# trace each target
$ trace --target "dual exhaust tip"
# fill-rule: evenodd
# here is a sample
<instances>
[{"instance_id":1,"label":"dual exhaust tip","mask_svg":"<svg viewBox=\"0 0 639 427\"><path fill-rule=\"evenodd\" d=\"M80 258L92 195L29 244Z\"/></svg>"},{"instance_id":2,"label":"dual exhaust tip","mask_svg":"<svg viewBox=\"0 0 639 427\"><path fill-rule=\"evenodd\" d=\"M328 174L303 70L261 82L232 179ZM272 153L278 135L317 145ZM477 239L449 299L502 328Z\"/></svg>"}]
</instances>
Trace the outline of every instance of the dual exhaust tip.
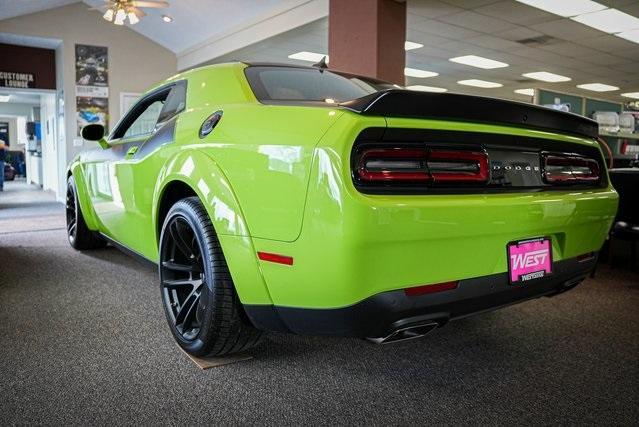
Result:
<instances>
[{"instance_id":1,"label":"dual exhaust tip","mask_svg":"<svg viewBox=\"0 0 639 427\"><path fill-rule=\"evenodd\" d=\"M438 322L431 321L429 322L423 323L402 327L395 330L385 337L373 338L368 338L369 341L378 344L386 344L400 342L420 338L426 335L439 326Z\"/></svg>"}]
</instances>

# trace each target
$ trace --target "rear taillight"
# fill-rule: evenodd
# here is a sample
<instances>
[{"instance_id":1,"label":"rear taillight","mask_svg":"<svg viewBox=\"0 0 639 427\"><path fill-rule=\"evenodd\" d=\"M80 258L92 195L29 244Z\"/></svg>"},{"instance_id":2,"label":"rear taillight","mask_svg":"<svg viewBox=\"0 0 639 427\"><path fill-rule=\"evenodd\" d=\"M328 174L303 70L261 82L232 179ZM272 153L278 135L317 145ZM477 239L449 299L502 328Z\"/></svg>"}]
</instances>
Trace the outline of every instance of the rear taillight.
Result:
<instances>
[{"instance_id":1,"label":"rear taillight","mask_svg":"<svg viewBox=\"0 0 639 427\"><path fill-rule=\"evenodd\" d=\"M356 173L358 180L365 183L389 183L396 182L422 184L486 183L490 178L488 155L482 151L478 151L432 148L417 149L413 148L394 147L382 149L376 148L361 151L357 160Z\"/></svg>"},{"instance_id":2,"label":"rear taillight","mask_svg":"<svg viewBox=\"0 0 639 427\"><path fill-rule=\"evenodd\" d=\"M572 155L551 154L545 153L543 156L543 177L546 182L552 184L573 184L598 182L601 176L599 163L596 160L584 157Z\"/></svg>"}]
</instances>

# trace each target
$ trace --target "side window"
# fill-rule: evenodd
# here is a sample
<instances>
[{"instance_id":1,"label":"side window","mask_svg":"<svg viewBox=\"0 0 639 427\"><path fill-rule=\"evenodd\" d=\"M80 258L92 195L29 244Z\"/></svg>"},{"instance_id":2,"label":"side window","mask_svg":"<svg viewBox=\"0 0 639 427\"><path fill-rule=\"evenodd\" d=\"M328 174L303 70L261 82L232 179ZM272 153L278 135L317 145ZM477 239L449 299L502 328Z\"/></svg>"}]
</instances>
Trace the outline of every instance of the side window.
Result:
<instances>
[{"instance_id":1,"label":"side window","mask_svg":"<svg viewBox=\"0 0 639 427\"><path fill-rule=\"evenodd\" d=\"M141 114L136 118L123 135L122 138L128 138L145 135L146 134L152 133L165 103L163 100L156 100L147 106Z\"/></svg>"},{"instance_id":2,"label":"side window","mask_svg":"<svg viewBox=\"0 0 639 427\"><path fill-rule=\"evenodd\" d=\"M166 101L158 119L158 123L161 123L171 118L182 111L185 107L186 103L186 82L182 81L176 84L172 89L166 100Z\"/></svg>"}]
</instances>

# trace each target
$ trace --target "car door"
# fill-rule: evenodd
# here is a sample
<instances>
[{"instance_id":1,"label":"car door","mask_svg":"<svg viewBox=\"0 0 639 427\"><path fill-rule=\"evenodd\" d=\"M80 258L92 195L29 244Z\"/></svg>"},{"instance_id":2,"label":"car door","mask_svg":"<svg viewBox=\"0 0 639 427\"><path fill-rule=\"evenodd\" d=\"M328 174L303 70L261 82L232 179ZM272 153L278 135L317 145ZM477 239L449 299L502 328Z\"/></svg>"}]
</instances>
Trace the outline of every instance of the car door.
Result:
<instances>
[{"instance_id":1,"label":"car door","mask_svg":"<svg viewBox=\"0 0 639 427\"><path fill-rule=\"evenodd\" d=\"M108 140L110 148L102 151L101 157L92 163L95 184L94 203L96 214L101 222L106 235L121 244L148 257L152 252L148 241L154 242L154 230L151 219L153 192L161 164L160 156L157 151L162 145L173 142L176 115L185 108L185 83L178 82L158 89L147 95L137 102L117 125Z\"/></svg>"}]
</instances>

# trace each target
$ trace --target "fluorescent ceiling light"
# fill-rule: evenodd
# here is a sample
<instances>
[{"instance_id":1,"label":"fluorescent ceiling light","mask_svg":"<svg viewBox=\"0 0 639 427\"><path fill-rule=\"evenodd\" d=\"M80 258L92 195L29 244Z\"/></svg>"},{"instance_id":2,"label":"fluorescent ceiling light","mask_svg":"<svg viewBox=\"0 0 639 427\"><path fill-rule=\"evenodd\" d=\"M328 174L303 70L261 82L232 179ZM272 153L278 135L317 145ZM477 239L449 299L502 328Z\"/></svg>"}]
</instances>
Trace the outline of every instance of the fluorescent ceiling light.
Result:
<instances>
[{"instance_id":1,"label":"fluorescent ceiling light","mask_svg":"<svg viewBox=\"0 0 639 427\"><path fill-rule=\"evenodd\" d=\"M570 81L571 78L548 72L542 71L540 72L536 72L526 73L522 74L522 76L533 79L548 82L561 82Z\"/></svg>"},{"instance_id":2,"label":"fluorescent ceiling light","mask_svg":"<svg viewBox=\"0 0 639 427\"><path fill-rule=\"evenodd\" d=\"M417 49L423 47L423 44L418 43L409 41L405 41L405 50L407 51Z\"/></svg>"},{"instance_id":3,"label":"fluorescent ceiling light","mask_svg":"<svg viewBox=\"0 0 639 427\"><path fill-rule=\"evenodd\" d=\"M502 87L503 85L499 83L487 81L476 79L469 79L467 80L462 80L457 82L458 84L482 88L495 88Z\"/></svg>"},{"instance_id":4,"label":"fluorescent ceiling light","mask_svg":"<svg viewBox=\"0 0 639 427\"><path fill-rule=\"evenodd\" d=\"M422 85L414 85L410 86L408 86L405 88L411 90L415 91L430 92L440 93L447 92L447 89L439 87L426 86Z\"/></svg>"},{"instance_id":5,"label":"fluorescent ceiling light","mask_svg":"<svg viewBox=\"0 0 639 427\"><path fill-rule=\"evenodd\" d=\"M535 90L531 88L526 88L522 89L518 89L514 90L515 93L528 96L534 96Z\"/></svg>"},{"instance_id":6,"label":"fluorescent ceiling light","mask_svg":"<svg viewBox=\"0 0 639 427\"><path fill-rule=\"evenodd\" d=\"M633 92L629 93L622 93L621 96L635 99L639 99L639 92Z\"/></svg>"},{"instance_id":7,"label":"fluorescent ceiling light","mask_svg":"<svg viewBox=\"0 0 639 427\"><path fill-rule=\"evenodd\" d=\"M600 83L588 83L590 84L585 84L577 85L577 87L582 89L599 92L603 92L614 91L619 90L619 87L614 86Z\"/></svg>"},{"instance_id":8,"label":"fluorescent ceiling light","mask_svg":"<svg viewBox=\"0 0 639 427\"><path fill-rule=\"evenodd\" d=\"M616 34L615 35L615 36L628 40L632 42L639 43L639 29L628 31L627 31Z\"/></svg>"},{"instance_id":9,"label":"fluorescent ceiling light","mask_svg":"<svg viewBox=\"0 0 639 427\"><path fill-rule=\"evenodd\" d=\"M319 53L303 51L289 55L288 58L318 63L326 56L326 60L328 63L328 56L322 53Z\"/></svg>"},{"instance_id":10,"label":"fluorescent ceiling light","mask_svg":"<svg viewBox=\"0 0 639 427\"><path fill-rule=\"evenodd\" d=\"M639 19L633 16L620 11L616 9L606 9L601 11L586 14L573 17L571 19L599 30L609 33L617 33L635 29L639 29Z\"/></svg>"},{"instance_id":11,"label":"fluorescent ceiling light","mask_svg":"<svg viewBox=\"0 0 639 427\"><path fill-rule=\"evenodd\" d=\"M407 68L404 69L404 73L406 76L420 78L426 78L438 76L439 74L435 72L417 69L407 67Z\"/></svg>"},{"instance_id":12,"label":"fluorescent ceiling light","mask_svg":"<svg viewBox=\"0 0 639 427\"><path fill-rule=\"evenodd\" d=\"M516 0L519 2L564 17L570 17L587 13L599 11L607 8L607 6L588 0Z\"/></svg>"},{"instance_id":13,"label":"fluorescent ceiling light","mask_svg":"<svg viewBox=\"0 0 639 427\"><path fill-rule=\"evenodd\" d=\"M10 95L0 95L0 102L8 102L10 98Z\"/></svg>"},{"instance_id":14,"label":"fluorescent ceiling light","mask_svg":"<svg viewBox=\"0 0 639 427\"><path fill-rule=\"evenodd\" d=\"M492 69L499 68L508 67L509 64L494 60L474 55L468 55L448 59L449 61L466 65L484 69Z\"/></svg>"}]
</instances>

